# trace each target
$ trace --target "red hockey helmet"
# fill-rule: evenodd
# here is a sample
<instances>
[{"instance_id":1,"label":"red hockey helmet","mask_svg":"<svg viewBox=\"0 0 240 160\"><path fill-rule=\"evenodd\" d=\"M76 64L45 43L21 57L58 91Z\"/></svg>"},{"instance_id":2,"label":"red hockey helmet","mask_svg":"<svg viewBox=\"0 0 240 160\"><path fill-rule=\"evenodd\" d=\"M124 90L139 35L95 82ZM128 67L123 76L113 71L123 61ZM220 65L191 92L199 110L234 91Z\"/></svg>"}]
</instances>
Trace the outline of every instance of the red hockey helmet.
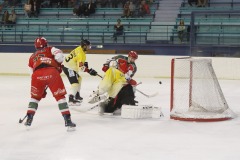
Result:
<instances>
[{"instance_id":1,"label":"red hockey helmet","mask_svg":"<svg viewBox=\"0 0 240 160\"><path fill-rule=\"evenodd\" d=\"M130 57L134 59L137 59L138 57L138 55L136 51L131 51L128 53L128 57Z\"/></svg>"},{"instance_id":2,"label":"red hockey helmet","mask_svg":"<svg viewBox=\"0 0 240 160\"><path fill-rule=\"evenodd\" d=\"M35 43L33 44L35 44L35 48L38 49L46 47L48 44L47 40L43 37L39 37L35 39Z\"/></svg>"}]
</instances>

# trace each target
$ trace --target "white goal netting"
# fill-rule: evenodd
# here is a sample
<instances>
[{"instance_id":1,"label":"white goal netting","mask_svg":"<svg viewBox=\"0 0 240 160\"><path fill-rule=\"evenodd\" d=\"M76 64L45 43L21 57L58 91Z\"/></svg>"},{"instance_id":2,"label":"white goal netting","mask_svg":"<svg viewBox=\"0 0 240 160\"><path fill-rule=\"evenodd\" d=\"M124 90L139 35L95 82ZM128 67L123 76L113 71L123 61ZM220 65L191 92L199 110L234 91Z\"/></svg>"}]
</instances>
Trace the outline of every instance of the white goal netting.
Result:
<instances>
[{"instance_id":1,"label":"white goal netting","mask_svg":"<svg viewBox=\"0 0 240 160\"><path fill-rule=\"evenodd\" d=\"M182 120L205 121L214 121L225 120L233 118L235 115L229 108L222 91L217 78L213 69L211 59L204 59L182 58L172 60L171 81L171 110L170 117L173 119Z\"/></svg>"}]
</instances>

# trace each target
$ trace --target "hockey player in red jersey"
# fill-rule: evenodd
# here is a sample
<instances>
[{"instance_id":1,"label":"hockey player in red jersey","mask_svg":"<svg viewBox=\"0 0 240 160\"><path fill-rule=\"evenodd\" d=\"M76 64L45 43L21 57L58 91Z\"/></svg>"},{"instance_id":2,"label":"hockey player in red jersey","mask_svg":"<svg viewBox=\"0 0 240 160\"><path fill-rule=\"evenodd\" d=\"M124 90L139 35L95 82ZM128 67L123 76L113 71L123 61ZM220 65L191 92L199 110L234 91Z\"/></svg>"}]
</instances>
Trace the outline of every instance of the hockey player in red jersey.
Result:
<instances>
[{"instance_id":1,"label":"hockey player in red jersey","mask_svg":"<svg viewBox=\"0 0 240 160\"><path fill-rule=\"evenodd\" d=\"M64 118L66 127L77 127L71 120L71 115L65 98L66 90L64 84L60 75L61 71L61 64L64 60L64 56L61 50L54 47L48 46L47 40L43 37L39 37L35 39L35 44L36 52L32 54L29 60L29 64L28 64L32 71L31 80L31 99L28 106L27 115L26 114L27 119L24 124L27 126L31 126L33 119L34 115L38 108L38 104L42 98L45 98L46 94L46 89L49 88L53 96L56 100L58 102L58 106L61 113ZM20 123L24 120L20 119Z\"/></svg>"},{"instance_id":2,"label":"hockey player in red jersey","mask_svg":"<svg viewBox=\"0 0 240 160\"><path fill-rule=\"evenodd\" d=\"M136 51L131 51L128 53L128 57L126 56L120 55L113 57L104 64L102 69L105 73L107 71L109 67L109 63L113 60L117 61L118 65L118 69L123 73L125 74L125 77L129 84L133 85L131 86L136 86L137 84L137 82L131 78L135 75L135 74L137 70L137 67L135 63L135 59L136 61L138 57L138 55Z\"/></svg>"}]
</instances>

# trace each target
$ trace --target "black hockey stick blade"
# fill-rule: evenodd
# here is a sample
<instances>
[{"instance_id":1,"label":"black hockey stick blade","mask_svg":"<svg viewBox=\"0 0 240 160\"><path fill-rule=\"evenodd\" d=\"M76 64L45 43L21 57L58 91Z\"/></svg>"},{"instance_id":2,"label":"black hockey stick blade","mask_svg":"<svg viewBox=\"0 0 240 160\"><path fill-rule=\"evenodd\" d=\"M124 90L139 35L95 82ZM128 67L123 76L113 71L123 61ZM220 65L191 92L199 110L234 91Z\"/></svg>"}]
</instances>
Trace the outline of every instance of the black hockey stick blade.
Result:
<instances>
[{"instance_id":1,"label":"black hockey stick blade","mask_svg":"<svg viewBox=\"0 0 240 160\"><path fill-rule=\"evenodd\" d=\"M20 117L19 122L20 123L22 123L25 119L27 116L27 114L22 120Z\"/></svg>"}]
</instances>

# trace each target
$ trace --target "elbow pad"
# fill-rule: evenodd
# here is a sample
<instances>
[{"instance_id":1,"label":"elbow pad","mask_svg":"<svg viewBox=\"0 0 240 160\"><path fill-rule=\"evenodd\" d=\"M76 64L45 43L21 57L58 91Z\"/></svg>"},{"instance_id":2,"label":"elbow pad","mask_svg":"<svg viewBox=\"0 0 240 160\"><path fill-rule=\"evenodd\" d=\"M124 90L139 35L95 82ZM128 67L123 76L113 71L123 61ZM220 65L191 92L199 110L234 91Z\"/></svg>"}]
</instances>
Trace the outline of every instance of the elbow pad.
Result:
<instances>
[{"instance_id":1,"label":"elbow pad","mask_svg":"<svg viewBox=\"0 0 240 160\"><path fill-rule=\"evenodd\" d=\"M61 50L54 47L52 47L51 51L54 56L54 58L58 63L62 63L64 59L64 56L62 51Z\"/></svg>"}]
</instances>

